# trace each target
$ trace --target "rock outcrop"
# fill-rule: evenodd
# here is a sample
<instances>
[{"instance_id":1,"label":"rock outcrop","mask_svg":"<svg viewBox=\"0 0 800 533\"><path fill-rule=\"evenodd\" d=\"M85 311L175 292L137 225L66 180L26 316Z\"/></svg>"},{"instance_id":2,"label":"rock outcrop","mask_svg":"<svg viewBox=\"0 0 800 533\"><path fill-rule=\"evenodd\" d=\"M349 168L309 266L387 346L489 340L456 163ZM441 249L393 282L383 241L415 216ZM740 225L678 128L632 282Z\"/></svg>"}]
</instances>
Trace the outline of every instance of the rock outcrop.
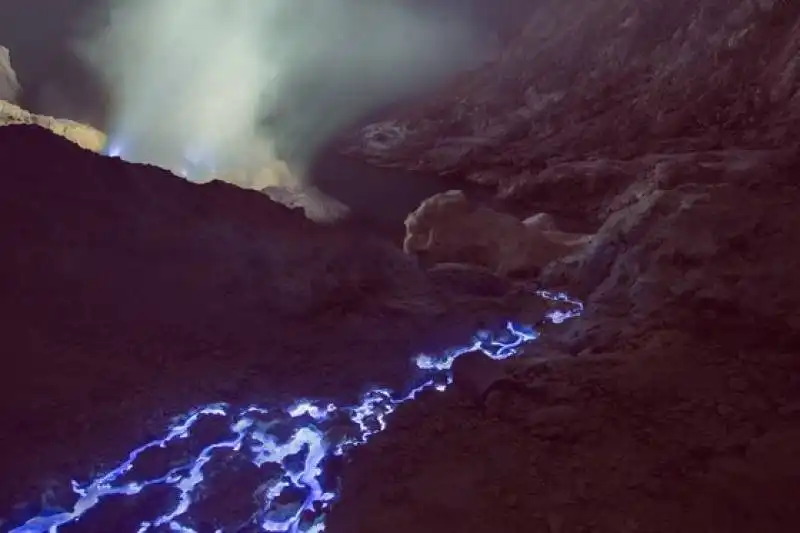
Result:
<instances>
[{"instance_id":1,"label":"rock outcrop","mask_svg":"<svg viewBox=\"0 0 800 533\"><path fill-rule=\"evenodd\" d=\"M797 163L795 149L780 151L730 150L650 158L650 168L604 206L597 205L601 225L593 243L564 263L551 265L543 274L543 283L568 287L587 298L591 310L587 316L625 316L625 329L630 332L647 327L657 320L661 327L700 332L709 327L708 320L731 329L727 342L756 342L786 346L799 341L800 315L795 311L800 305L800 282L794 273L800 266L800 258L789 252L789 243L800 238L798 211L794 208L800 192L793 178ZM745 324L768 324L775 330L770 339L762 339ZM582 342L596 346L606 344L588 336Z\"/></svg>"},{"instance_id":2,"label":"rock outcrop","mask_svg":"<svg viewBox=\"0 0 800 533\"><path fill-rule=\"evenodd\" d=\"M21 88L16 74L12 67L11 62L10 53L7 48L0 46L0 100L12 102L16 102L21 92Z\"/></svg>"},{"instance_id":3,"label":"rock outcrop","mask_svg":"<svg viewBox=\"0 0 800 533\"><path fill-rule=\"evenodd\" d=\"M15 104L22 90L16 75L11 66L9 50L0 46L0 126L4 126L16 124L33 124L47 129L54 133L67 139L85 149L99 153L106 146L106 137L104 133L88 125L66 119L61 119L32 113Z\"/></svg>"},{"instance_id":4,"label":"rock outcrop","mask_svg":"<svg viewBox=\"0 0 800 533\"><path fill-rule=\"evenodd\" d=\"M29 124L39 126L65 138L83 148L95 152L100 152L106 147L106 135L102 132L91 126L67 119L61 119L32 113L10 102L0 99L0 127L10 125Z\"/></svg>"},{"instance_id":5,"label":"rock outcrop","mask_svg":"<svg viewBox=\"0 0 800 533\"><path fill-rule=\"evenodd\" d=\"M584 246L591 240L590 236L571 234L557 231L547 215L539 215L526 223L509 214L497 212L488 207L476 205L470 202L461 191L454 190L436 195L424 201L406 220L405 252L419 257L428 263L466 263L484 267L501 276L535 273L553 261L575 252Z\"/></svg>"}]
</instances>

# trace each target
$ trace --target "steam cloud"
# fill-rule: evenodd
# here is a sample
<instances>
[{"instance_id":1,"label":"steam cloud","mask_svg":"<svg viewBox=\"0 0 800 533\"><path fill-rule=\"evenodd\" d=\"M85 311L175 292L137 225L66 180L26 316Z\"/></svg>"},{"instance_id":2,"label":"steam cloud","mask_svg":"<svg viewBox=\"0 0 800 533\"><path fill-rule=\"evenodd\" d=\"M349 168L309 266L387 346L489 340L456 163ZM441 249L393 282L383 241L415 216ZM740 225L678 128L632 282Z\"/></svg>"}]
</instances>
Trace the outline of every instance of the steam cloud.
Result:
<instances>
[{"instance_id":1,"label":"steam cloud","mask_svg":"<svg viewBox=\"0 0 800 533\"><path fill-rule=\"evenodd\" d=\"M106 22L81 50L107 83L113 103L110 137L126 159L184 171L195 180L212 171L257 170L278 157L301 165L337 131L378 107L435 86L456 71L475 63L482 46L465 19L403 0L113 0Z\"/></svg>"}]
</instances>

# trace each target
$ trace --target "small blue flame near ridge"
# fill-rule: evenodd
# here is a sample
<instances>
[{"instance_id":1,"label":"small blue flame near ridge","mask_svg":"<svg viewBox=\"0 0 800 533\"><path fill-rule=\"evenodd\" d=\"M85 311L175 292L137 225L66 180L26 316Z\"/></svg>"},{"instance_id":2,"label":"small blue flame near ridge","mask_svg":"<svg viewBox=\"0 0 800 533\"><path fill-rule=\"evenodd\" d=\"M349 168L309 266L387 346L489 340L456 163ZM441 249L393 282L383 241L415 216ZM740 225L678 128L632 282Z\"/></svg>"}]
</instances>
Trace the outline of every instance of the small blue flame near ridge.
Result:
<instances>
[{"instance_id":1,"label":"small blue flame near ridge","mask_svg":"<svg viewBox=\"0 0 800 533\"><path fill-rule=\"evenodd\" d=\"M217 174L217 166L207 152L199 147L188 147L182 157L182 164L173 168L168 169L181 177L188 179L197 178L206 178ZM129 155L134 151L131 148L130 143L126 142L122 136L114 136L107 141L106 145L102 151L102 154L113 158L119 158L127 160L126 154Z\"/></svg>"}]
</instances>

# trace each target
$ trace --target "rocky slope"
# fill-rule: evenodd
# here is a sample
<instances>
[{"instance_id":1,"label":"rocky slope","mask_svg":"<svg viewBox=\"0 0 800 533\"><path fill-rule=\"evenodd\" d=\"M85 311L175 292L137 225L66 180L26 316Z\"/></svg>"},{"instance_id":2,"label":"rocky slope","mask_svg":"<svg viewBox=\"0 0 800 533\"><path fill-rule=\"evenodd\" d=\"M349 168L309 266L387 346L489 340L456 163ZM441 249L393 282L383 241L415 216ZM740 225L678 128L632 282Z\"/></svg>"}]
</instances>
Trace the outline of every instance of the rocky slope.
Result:
<instances>
[{"instance_id":1,"label":"rocky slope","mask_svg":"<svg viewBox=\"0 0 800 533\"><path fill-rule=\"evenodd\" d=\"M231 171L215 178L248 189L259 190L277 202L303 209L307 216L315 221L326 222L339 220L347 216L348 210L346 206L325 195L294 173L284 161L276 160L271 164L256 171ZM33 113L23 108L14 101L22 90L10 60L10 54L6 48L0 46L0 126L19 124L30 124L39 126L67 139L85 149L99 153L107 148L108 138L105 133L90 125L72 120Z\"/></svg>"},{"instance_id":2,"label":"rocky slope","mask_svg":"<svg viewBox=\"0 0 800 533\"><path fill-rule=\"evenodd\" d=\"M343 503L332 514L331 529L345 531L402 531L621 532L793 531L800 518L794 496L800 488L800 456L797 451L800 404L800 257L795 250L800 234L796 57L800 7L789 1L632 2L605 0L596 2L539 2L523 33L501 61L461 80L436 100L396 114L392 121L367 128L372 141L351 150L382 164L446 172L496 186L495 219L516 215L519 228L529 215L550 216L560 228L592 236L587 245L542 267L537 280L548 287L564 287L587 302L583 318L528 349L529 359L505 363L500 374L484 378L482 398L475 399L475 370L464 370L453 391L400 411L394 425L370 447L359 450L345 474ZM441 212L424 252L427 259L454 255L466 262L483 264L486 254L472 246L470 219ZM418 231L409 218L409 235Z\"/></svg>"},{"instance_id":3,"label":"rocky slope","mask_svg":"<svg viewBox=\"0 0 800 533\"><path fill-rule=\"evenodd\" d=\"M290 207L297 207L303 209L307 216L315 221L326 222L338 220L347 216L348 210L346 206L323 194L313 187L303 183L293 174L283 161L277 162L256 172L230 172L216 178L246 189L259 190L274 200ZM92 152L100 153L106 148L107 138L105 133L89 125L67 119L51 117L32 113L13 103L0 99L0 126L27 124L42 127Z\"/></svg>"},{"instance_id":4,"label":"rocky slope","mask_svg":"<svg viewBox=\"0 0 800 533\"><path fill-rule=\"evenodd\" d=\"M705 0L700 2L656 0L601 0L596 2L543 0L521 16L526 21L524 30L513 40L501 58L476 73L468 74L426 104L410 107L386 122L366 128L350 151L368 155L374 162L461 174L469 178L496 183L517 172L536 172L556 162L599 156L627 158L652 152L676 152L732 146L757 148L776 147L797 136L798 47L800 43L800 6L790 0Z\"/></svg>"},{"instance_id":5,"label":"rocky slope","mask_svg":"<svg viewBox=\"0 0 800 533\"><path fill-rule=\"evenodd\" d=\"M410 356L421 348L434 348L469 335L479 321L491 321L532 304L524 294L505 298L506 289L481 290L480 275L470 288L447 283L447 274L427 274L387 241L347 224L321 226L259 194L219 182L198 186L156 168L133 165L86 151L40 127L19 125L0 128L0 249L0 315L4 317L3 339L4 381L0 410L2 434L0 515L5 515L12 500L35 498L45 478L83 477L108 460L121 457L152 428L195 404L219 400L268 402L300 397L355 397L369 383L406 384Z\"/></svg>"},{"instance_id":6,"label":"rocky slope","mask_svg":"<svg viewBox=\"0 0 800 533\"><path fill-rule=\"evenodd\" d=\"M331 531L414 531L609 532L793 531L800 517L794 496L800 488L800 458L796 446L800 417L800 257L795 250L800 238L800 188L796 181L800 160L796 147L784 150L733 149L565 165L559 179L520 182L516 194L528 193L534 211L557 210L559 199L571 198L595 225L591 242L570 256L547 264L538 278L547 287L564 287L586 300L587 311L580 320L530 346L527 359L506 363L485 377L486 369L464 370L454 390L399 412L391 427L370 446L358 451L344 474L344 502L332 514ZM471 262L468 238L462 240L462 260ZM475 380L486 393L476 401Z\"/></svg>"}]
</instances>

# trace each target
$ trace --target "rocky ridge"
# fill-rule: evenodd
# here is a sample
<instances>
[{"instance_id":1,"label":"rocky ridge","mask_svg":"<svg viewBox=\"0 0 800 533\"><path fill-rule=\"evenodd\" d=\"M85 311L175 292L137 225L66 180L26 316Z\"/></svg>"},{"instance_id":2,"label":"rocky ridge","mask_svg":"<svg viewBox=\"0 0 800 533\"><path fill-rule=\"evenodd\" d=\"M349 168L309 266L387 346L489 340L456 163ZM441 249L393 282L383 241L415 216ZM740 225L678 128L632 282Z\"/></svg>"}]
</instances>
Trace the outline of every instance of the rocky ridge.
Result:
<instances>
[{"instance_id":1,"label":"rocky ridge","mask_svg":"<svg viewBox=\"0 0 800 533\"><path fill-rule=\"evenodd\" d=\"M278 160L256 171L230 171L214 178L243 188L261 191L273 200L293 208L299 208L312 220L328 223L348 217L348 210L346 206L325 195L309 184L305 183L284 161ZM42 127L67 139L85 149L98 153L105 149L108 141L107 135L98 129L84 123L62 118L57 118L29 112L15 103L15 98L21 91L16 75L12 67L8 50L0 46L0 126L19 124L30 124Z\"/></svg>"},{"instance_id":2,"label":"rocky ridge","mask_svg":"<svg viewBox=\"0 0 800 533\"><path fill-rule=\"evenodd\" d=\"M427 263L464 263L486 268L499 276L536 277L542 268L555 260L574 253L591 242L592 236L561 232L556 227L552 218L544 212L522 221L512 215L496 211L469 201L462 191L453 190L428 198L405 220L406 234L403 247L405 252Z\"/></svg>"},{"instance_id":3,"label":"rocky ridge","mask_svg":"<svg viewBox=\"0 0 800 533\"><path fill-rule=\"evenodd\" d=\"M90 126L75 121L34 114L8 101L0 99L0 126L6 126L16 124L32 124L46 129L69 140L85 149L95 152L100 152L105 147L106 137L104 133Z\"/></svg>"},{"instance_id":4,"label":"rocky ridge","mask_svg":"<svg viewBox=\"0 0 800 533\"><path fill-rule=\"evenodd\" d=\"M255 173L233 172L216 177L218 180L248 189L257 190L268 196L273 200L293 208L301 209L308 218L320 222L333 222L347 217L348 211L346 206L323 194L311 186L300 183L284 163L279 161ZM91 126L67 119L50 117L32 113L8 101L0 100L0 126L27 124L42 127L72 142L85 149L98 153L106 148L107 136L99 130Z\"/></svg>"}]
</instances>

